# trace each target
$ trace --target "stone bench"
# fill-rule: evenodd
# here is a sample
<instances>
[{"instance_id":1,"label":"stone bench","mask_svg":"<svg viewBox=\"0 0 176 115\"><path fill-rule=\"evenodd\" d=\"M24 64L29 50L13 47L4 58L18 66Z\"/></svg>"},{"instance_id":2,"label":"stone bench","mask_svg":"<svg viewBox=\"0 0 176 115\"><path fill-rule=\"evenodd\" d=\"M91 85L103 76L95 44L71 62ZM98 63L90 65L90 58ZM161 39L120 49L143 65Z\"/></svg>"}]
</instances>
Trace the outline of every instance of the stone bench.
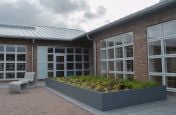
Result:
<instances>
[{"instance_id":1,"label":"stone bench","mask_svg":"<svg viewBox=\"0 0 176 115\"><path fill-rule=\"evenodd\" d=\"M9 89L11 93L23 93L28 91L28 82L24 81L13 81L15 82L10 82L9 85Z\"/></svg>"}]
</instances>

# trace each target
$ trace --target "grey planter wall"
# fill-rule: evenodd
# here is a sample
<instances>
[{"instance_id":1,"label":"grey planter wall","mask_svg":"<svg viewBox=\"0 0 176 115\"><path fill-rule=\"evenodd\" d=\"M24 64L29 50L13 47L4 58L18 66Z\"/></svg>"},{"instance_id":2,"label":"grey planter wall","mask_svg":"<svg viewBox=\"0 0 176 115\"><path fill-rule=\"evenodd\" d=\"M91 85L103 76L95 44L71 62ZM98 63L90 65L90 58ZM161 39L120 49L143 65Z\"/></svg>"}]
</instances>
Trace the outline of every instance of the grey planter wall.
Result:
<instances>
[{"instance_id":1,"label":"grey planter wall","mask_svg":"<svg viewBox=\"0 0 176 115\"><path fill-rule=\"evenodd\" d=\"M131 90L121 91L109 93L102 93L86 89L79 88L74 86L56 81L48 78L47 80L46 78L46 86L47 86L64 94L82 102L86 104L96 108L100 110L105 111L109 110L116 109L133 105L142 104L155 101L164 100L167 98L167 94L166 87L164 86L160 86L142 89Z\"/></svg>"}]
</instances>

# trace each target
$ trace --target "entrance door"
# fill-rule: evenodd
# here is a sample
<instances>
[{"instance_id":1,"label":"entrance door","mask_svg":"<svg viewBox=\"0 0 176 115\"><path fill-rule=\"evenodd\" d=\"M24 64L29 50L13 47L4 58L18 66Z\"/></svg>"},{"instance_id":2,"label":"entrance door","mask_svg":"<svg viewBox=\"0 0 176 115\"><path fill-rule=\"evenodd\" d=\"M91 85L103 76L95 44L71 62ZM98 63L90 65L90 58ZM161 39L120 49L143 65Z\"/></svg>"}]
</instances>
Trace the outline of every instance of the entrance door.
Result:
<instances>
[{"instance_id":1,"label":"entrance door","mask_svg":"<svg viewBox=\"0 0 176 115\"><path fill-rule=\"evenodd\" d=\"M57 54L56 56L55 54L55 76L57 77L61 77L66 76L66 68L65 59L65 55L61 54L62 55Z\"/></svg>"}]
</instances>

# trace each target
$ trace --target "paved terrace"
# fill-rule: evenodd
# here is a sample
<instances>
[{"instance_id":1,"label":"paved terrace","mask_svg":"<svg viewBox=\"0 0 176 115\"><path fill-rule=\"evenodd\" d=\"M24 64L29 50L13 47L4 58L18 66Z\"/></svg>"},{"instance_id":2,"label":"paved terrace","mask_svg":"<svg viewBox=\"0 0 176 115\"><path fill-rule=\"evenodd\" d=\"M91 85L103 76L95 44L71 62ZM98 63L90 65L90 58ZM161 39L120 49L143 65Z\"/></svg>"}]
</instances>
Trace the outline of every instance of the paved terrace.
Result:
<instances>
[{"instance_id":1,"label":"paved terrace","mask_svg":"<svg viewBox=\"0 0 176 115\"><path fill-rule=\"evenodd\" d=\"M175 115L176 111L176 96L168 96L168 98L166 101L162 101L151 103L134 106L124 108L120 109L103 112L77 101L71 98L46 87L45 86L44 82L39 82L38 87L33 89L30 89L29 92L22 94L10 94L7 88L9 84L5 83L0 83L0 94L0 115L90 115L94 114L99 115Z\"/></svg>"}]
</instances>

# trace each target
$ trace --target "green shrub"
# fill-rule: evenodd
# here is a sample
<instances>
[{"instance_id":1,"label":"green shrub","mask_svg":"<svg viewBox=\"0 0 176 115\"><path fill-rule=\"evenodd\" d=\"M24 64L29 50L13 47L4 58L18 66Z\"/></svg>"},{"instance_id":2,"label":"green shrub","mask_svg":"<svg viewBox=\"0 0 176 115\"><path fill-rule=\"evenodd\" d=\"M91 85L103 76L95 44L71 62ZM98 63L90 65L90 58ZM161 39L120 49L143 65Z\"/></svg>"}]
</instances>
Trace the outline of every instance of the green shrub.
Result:
<instances>
[{"instance_id":1,"label":"green shrub","mask_svg":"<svg viewBox=\"0 0 176 115\"><path fill-rule=\"evenodd\" d=\"M54 78L57 80L61 82L67 83L75 86L88 89L93 90L100 92L113 92L121 90L134 89L146 88L149 87L158 86L158 84L154 82L148 82L150 81L145 82L141 82L133 80L134 81L126 80L120 80L114 79L98 76L75 76L71 77L64 77Z\"/></svg>"}]
</instances>

